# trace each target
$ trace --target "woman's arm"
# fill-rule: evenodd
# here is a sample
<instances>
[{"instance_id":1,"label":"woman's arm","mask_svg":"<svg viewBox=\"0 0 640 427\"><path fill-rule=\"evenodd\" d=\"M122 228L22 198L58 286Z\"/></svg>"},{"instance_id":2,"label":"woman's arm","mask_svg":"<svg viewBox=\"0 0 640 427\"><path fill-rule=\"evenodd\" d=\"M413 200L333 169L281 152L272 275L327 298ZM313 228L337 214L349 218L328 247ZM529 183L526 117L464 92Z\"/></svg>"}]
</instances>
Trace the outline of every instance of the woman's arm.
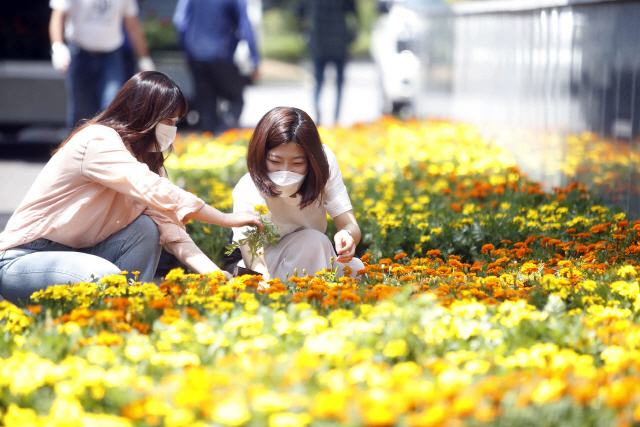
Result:
<instances>
[{"instance_id":1,"label":"woman's arm","mask_svg":"<svg viewBox=\"0 0 640 427\"><path fill-rule=\"evenodd\" d=\"M263 281L267 281L271 279L271 277L267 267L266 260L262 248L262 253L257 257L251 266L251 256L248 245L240 246L241 254L246 267L251 269L263 275Z\"/></svg>"},{"instance_id":2,"label":"woman's arm","mask_svg":"<svg viewBox=\"0 0 640 427\"><path fill-rule=\"evenodd\" d=\"M209 205L205 204L202 208L195 212L186 215L185 218L195 220L201 222L229 227L238 227L246 225L256 225L259 231L262 231L262 222L260 218L256 213L249 210L232 213L223 213Z\"/></svg>"},{"instance_id":3,"label":"woman's arm","mask_svg":"<svg viewBox=\"0 0 640 427\"><path fill-rule=\"evenodd\" d=\"M338 232L335 234L334 239L338 256L337 261L343 263L348 263L353 258L357 244L361 241L361 232L354 215L353 210L349 210L333 218L337 228Z\"/></svg>"},{"instance_id":4,"label":"woman's arm","mask_svg":"<svg viewBox=\"0 0 640 427\"><path fill-rule=\"evenodd\" d=\"M174 255L181 262L195 272L199 274L204 274L216 271L220 271L222 270L192 242L176 242L164 244L166 250ZM228 272L224 271L223 272L228 280L232 277Z\"/></svg>"},{"instance_id":5,"label":"woman's arm","mask_svg":"<svg viewBox=\"0 0 640 427\"><path fill-rule=\"evenodd\" d=\"M70 64L70 51L64 43L64 23L67 12L53 8L51 15L49 25L49 33L51 45L52 64L56 70L66 73Z\"/></svg>"}]
</instances>

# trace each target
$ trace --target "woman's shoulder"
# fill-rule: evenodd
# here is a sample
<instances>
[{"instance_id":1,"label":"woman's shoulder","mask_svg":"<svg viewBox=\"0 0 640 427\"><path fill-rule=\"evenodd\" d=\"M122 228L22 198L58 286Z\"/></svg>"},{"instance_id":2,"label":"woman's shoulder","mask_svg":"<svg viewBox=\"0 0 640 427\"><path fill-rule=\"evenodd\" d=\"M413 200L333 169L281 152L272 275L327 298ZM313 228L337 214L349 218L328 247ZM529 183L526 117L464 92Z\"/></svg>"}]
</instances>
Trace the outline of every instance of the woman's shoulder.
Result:
<instances>
[{"instance_id":1,"label":"woman's shoulder","mask_svg":"<svg viewBox=\"0 0 640 427\"><path fill-rule=\"evenodd\" d=\"M249 173L247 173L240 178L233 191L234 193L239 192L251 192L258 191Z\"/></svg>"},{"instance_id":2,"label":"woman's shoulder","mask_svg":"<svg viewBox=\"0 0 640 427\"><path fill-rule=\"evenodd\" d=\"M240 179L236 185L236 187L243 186L252 185L250 186L255 186L252 179L251 178L250 173L245 173Z\"/></svg>"},{"instance_id":3,"label":"woman's shoulder","mask_svg":"<svg viewBox=\"0 0 640 427\"><path fill-rule=\"evenodd\" d=\"M122 140L117 132L113 129L107 126L99 124L92 124L80 130L74 135L72 137L67 145L76 146L85 146L89 144L89 142L96 140L101 140L112 141L119 144L123 144Z\"/></svg>"},{"instance_id":4,"label":"woman's shoulder","mask_svg":"<svg viewBox=\"0 0 640 427\"><path fill-rule=\"evenodd\" d=\"M264 197L259 191L251 178L250 174L247 173L239 180L232 192L232 197L235 202L252 202L252 204L259 203L263 203Z\"/></svg>"},{"instance_id":5,"label":"woman's shoulder","mask_svg":"<svg viewBox=\"0 0 640 427\"><path fill-rule=\"evenodd\" d=\"M121 139L118 133L112 128L108 126L101 124L95 123L97 124L92 124L79 131L76 135L98 136L109 137L117 137L117 139Z\"/></svg>"},{"instance_id":6,"label":"woman's shoulder","mask_svg":"<svg viewBox=\"0 0 640 427\"><path fill-rule=\"evenodd\" d=\"M333 151L328 145L324 144L323 143L322 147L326 157L329 164L337 163L337 157Z\"/></svg>"}]
</instances>

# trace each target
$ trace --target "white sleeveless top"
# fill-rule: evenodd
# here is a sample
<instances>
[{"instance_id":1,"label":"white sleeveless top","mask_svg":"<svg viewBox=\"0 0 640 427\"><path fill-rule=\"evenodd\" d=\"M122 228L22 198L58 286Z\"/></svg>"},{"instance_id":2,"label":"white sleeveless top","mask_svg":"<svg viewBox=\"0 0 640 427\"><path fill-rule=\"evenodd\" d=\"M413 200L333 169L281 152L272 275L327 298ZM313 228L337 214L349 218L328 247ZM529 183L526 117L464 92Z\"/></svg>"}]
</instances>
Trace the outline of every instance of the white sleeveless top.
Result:
<instances>
[{"instance_id":1,"label":"white sleeveless top","mask_svg":"<svg viewBox=\"0 0 640 427\"><path fill-rule=\"evenodd\" d=\"M300 199L298 194L296 198L270 197L259 192L248 173L242 177L234 189L232 195L234 203L233 211L251 210L258 204L267 206L270 211L267 218L280 228L280 234L281 238L293 232L305 229L314 229L324 233L327 228L327 215L334 218L352 209L352 205L343 180L336 156L330 148L323 144L323 149L328 161L330 171L330 175L326 185L325 196L322 205L315 203L308 206L301 210L298 206ZM234 241L241 240L247 227L233 228Z\"/></svg>"}]
</instances>

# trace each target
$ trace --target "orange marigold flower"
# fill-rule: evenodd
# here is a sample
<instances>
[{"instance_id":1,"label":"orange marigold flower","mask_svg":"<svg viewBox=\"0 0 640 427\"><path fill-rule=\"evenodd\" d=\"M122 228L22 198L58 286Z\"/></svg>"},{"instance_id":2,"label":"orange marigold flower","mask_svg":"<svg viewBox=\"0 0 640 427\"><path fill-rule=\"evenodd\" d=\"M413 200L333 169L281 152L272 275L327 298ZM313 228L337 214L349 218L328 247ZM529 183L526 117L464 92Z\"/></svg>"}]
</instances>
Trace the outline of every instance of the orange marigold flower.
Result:
<instances>
[{"instance_id":1,"label":"orange marigold flower","mask_svg":"<svg viewBox=\"0 0 640 427\"><path fill-rule=\"evenodd\" d=\"M186 307L186 311L189 316L190 317L194 320L198 320L200 317L201 316L198 310L192 307Z\"/></svg>"},{"instance_id":2,"label":"orange marigold flower","mask_svg":"<svg viewBox=\"0 0 640 427\"><path fill-rule=\"evenodd\" d=\"M94 318L99 321L106 323L110 323L124 318L125 314L117 310L112 310L106 309L104 310L99 310L94 313Z\"/></svg>"},{"instance_id":3,"label":"orange marigold flower","mask_svg":"<svg viewBox=\"0 0 640 427\"><path fill-rule=\"evenodd\" d=\"M460 212L462 208L461 204L457 203L452 203L451 206L452 210L454 210L456 212Z\"/></svg>"},{"instance_id":4,"label":"orange marigold flower","mask_svg":"<svg viewBox=\"0 0 640 427\"><path fill-rule=\"evenodd\" d=\"M590 232L596 234L594 233L598 233L603 231L609 226L606 224L597 224L599 225L595 225L590 228Z\"/></svg>"},{"instance_id":5,"label":"orange marigold flower","mask_svg":"<svg viewBox=\"0 0 640 427\"><path fill-rule=\"evenodd\" d=\"M313 290L312 290L305 292L305 298L310 301L317 300L315 301L319 301L322 300L323 296L321 292Z\"/></svg>"},{"instance_id":6,"label":"orange marigold flower","mask_svg":"<svg viewBox=\"0 0 640 427\"><path fill-rule=\"evenodd\" d=\"M145 334L149 331L150 327L150 325L145 323L139 322L133 322L133 325L140 333Z\"/></svg>"},{"instance_id":7,"label":"orange marigold flower","mask_svg":"<svg viewBox=\"0 0 640 427\"><path fill-rule=\"evenodd\" d=\"M368 262L370 257L371 257L371 254L370 253L366 253L368 254L364 254L361 258L361 261L364 263Z\"/></svg>"},{"instance_id":8,"label":"orange marigold flower","mask_svg":"<svg viewBox=\"0 0 640 427\"><path fill-rule=\"evenodd\" d=\"M407 254L405 253L398 253L400 254L396 254L393 259L395 260L399 260L407 256Z\"/></svg>"},{"instance_id":9,"label":"orange marigold flower","mask_svg":"<svg viewBox=\"0 0 640 427\"><path fill-rule=\"evenodd\" d=\"M125 298L119 297L121 298L105 298L105 303L115 308L122 310L127 306L130 305L130 301L126 298Z\"/></svg>"},{"instance_id":10,"label":"orange marigold flower","mask_svg":"<svg viewBox=\"0 0 640 427\"><path fill-rule=\"evenodd\" d=\"M42 306L38 305L27 305L27 310L34 314L37 314L41 312L42 310Z\"/></svg>"},{"instance_id":11,"label":"orange marigold flower","mask_svg":"<svg viewBox=\"0 0 640 427\"><path fill-rule=\"evenodd\" d=\"M494 250L495 246L492 244L486 244L482 246L481 251L483 253L488 253Z\"/></svg>"},{"instance_id":12,"label":"orange marigold flower","mask_svg":"<svg viewBox=\"0 0 640 427\"><path fill-rule=\"evenodd\" d=\"M114 330L121 332L131 332L131 325L127 324L129 323L122 322L118 322L114 327Z\"/></svg>"},{"instance_id":13,"label":"orange marigold flower","mask_svg":"<svg viewBox=\"0 0 640 427\"><path fill-rule=\"evenodd\" d=\"M430 256L442 256L441 251L437 249L433 249L428 251L427 250L427 255Z\"/></svg>"},{"instance_id":14,"label":"orange marigold flower","mask_svg":"<svg viewBox=\"0 0 640 427\"><path fill-rule=\"evenodd\" d=\"M148 303L148 307L154 309L163 309L173 307L173 302L171 298L165 298L161 299L156 299L152 300Z\"/></svg>"}]
</instances>

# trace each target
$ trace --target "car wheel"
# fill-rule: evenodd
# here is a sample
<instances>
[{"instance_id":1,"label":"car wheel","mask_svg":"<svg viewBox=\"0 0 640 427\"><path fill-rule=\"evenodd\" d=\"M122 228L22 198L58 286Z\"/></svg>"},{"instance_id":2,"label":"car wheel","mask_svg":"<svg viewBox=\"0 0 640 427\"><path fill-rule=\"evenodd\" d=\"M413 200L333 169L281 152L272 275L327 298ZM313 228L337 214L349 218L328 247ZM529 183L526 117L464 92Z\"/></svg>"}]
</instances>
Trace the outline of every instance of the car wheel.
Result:
<instances>
[{"instance_id":1,"label":"car wheel","mask_svg":"<svg viewBox=\"0 0 640 427\"><path fill-rule=\"evenodd\" d=\"M415 113L414 108L411 102L402 101L404 102L392 102L392 109L391 113L396 116L403 120L407 120L414 117Z\"/></svg>"}]
</instances>

